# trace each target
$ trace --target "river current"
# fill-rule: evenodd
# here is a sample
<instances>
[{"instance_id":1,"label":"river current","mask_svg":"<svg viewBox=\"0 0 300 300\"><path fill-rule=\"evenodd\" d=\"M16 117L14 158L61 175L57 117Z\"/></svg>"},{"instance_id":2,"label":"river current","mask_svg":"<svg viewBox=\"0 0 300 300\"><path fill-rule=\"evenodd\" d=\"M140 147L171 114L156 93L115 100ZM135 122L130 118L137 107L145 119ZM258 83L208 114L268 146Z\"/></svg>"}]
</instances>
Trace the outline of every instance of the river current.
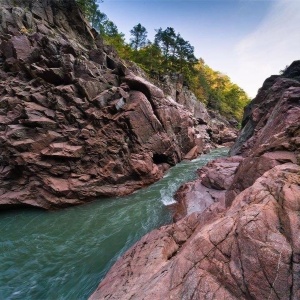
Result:
<instances>
[{"instance_id":1,"label":"river current","mask_svg":"<svg viewBox=\"0 0 300 300\"><path fill-rule=\"evenodd\" d=\"M180 185L195 178L197 169L216 157L225 156L229 151L225 148L213 150L210 154L203 155L192 161L184 161L169 170L164 178L150 186L125 197L102 199L86 205L66 209L56 212L48 212L32 209L0 212L0 300L20 299L25 300L50 300L54 299L69 300L86 299L96 288L100 281L115 261L131 246L145 234L155 228L171 222L171 214L166 205L174 202L173 195Z\"/></svg>"}]
</instances>

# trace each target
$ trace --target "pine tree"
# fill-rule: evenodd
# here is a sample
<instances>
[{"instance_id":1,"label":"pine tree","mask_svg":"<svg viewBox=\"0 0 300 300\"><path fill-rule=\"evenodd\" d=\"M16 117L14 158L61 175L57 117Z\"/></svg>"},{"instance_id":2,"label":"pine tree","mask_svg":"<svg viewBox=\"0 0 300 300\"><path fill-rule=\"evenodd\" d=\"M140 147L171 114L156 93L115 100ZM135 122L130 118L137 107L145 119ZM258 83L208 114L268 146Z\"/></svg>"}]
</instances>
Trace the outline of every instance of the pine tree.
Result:
<instances>
[{"instance_id":1,"label":"pine tree","mask_svg":"<svg viewBox=\"0 0 300 300\"><path fill-rule=\"evenodd\" d=\"M173 55L176 43L176 35L175 31L172 27L168 27L164 30L161 29L163 28L159 28L159 29L155 31L157 32L155 36L155 44L159 46L161 49L166 59L171 55L171 51L173 48Z\"/></svg>"},{"instance_id":2,"label":"pine tree","mask_svg":"<svg viewBox=\"0 0 300 300\"><path fill-rule=\"evenodd\" d=\"M140 23L135 26L134 26L132 30L130 30L131 37L130 40L131 41L130 45L136 52L139 48L140 49L146 45L147 39L147 31L145 27L143 27Z\"/></svg>"}]
</instances>

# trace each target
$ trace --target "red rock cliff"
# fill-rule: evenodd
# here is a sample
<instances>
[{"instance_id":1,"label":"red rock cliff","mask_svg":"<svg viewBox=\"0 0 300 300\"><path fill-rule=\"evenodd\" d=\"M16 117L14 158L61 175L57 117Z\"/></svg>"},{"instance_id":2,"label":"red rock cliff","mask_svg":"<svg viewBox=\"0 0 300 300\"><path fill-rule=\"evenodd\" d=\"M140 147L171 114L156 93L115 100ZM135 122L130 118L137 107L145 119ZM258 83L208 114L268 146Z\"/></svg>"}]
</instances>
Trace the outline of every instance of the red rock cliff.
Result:
<instances>
[{"instance_id":1,"label":"red rock cliff","mask_svg":"<svg viewBox=\"0 0 300 300\"><path fill-rule=\"evenodd\" d=\"M36 1L14 1L14 5L9 1L1 0L0 13L1 18L0 33L1 38L0 53L0 208L28 205L49 209L53 209L88 202L96 197L122 195L130 193L139 188L158 180L166 169L182 160L187 153L190 158L203 150L205 142L195 127L196 121L191 112L175 101L168 97L158 88L146 80L136 75L125 66L110 47L104 46L99 36L86 22L73 1L44 0Z\"/></svg>"},{"instance_id":2,"label":"red rock cliff","mask_svg":"<svg viewBox=\"0 0 300 300\"><path fill-rule=\"evenodd\" d=\"M145 236L135 245L114 265L90 299L179 299L300 299L300 242L299 238L300 222L300 156L299 152L300 140L300 61L296 61L280 76L273 76L266 80L256 97L246 109L242 131L230 153L240 155L216 160L199 171L199 179L183 186L177 194L178 206L175 223L151 232Z\"/></svg>"}]
</instances>

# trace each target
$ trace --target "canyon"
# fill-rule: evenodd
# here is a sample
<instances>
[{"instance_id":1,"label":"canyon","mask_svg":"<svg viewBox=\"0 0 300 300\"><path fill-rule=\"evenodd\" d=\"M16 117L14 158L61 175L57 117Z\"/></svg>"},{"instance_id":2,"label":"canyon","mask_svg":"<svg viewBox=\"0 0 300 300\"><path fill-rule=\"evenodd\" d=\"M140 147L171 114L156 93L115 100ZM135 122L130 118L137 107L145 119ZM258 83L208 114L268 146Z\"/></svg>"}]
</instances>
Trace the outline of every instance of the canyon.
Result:
<instances>
[{"instance_id":1,"label":"canyon","mask_svg":"<svg viewBox=\"0 0 300 300\"><path fill-rule=\"evenodd\" d=\"M197 171L197 179L182 185L175 195L176 203L169 206L173 213L173 223L154 230L144 236L115 263L89 299L300 299L300 243L299 239L300 217L300 61L295 61L279 75L274 75L265 80L257 95L245 109L241 130L237 133L234 120L228 120L207 108L188 90L179 74L167 75L162 83L153 79L132 63L121 60L113 48L104 44L102 38L88 23L74 1L42 0L36 1L0 0L0 144L0 209L35 208L54 210L87 203L97 199L127 195L160 180L169 168L184 160L190 160L221 145L231 147L228 157L216 159Z\"/></svg>"},{"instance_id":2,"label":"canyon","mask_svg":"<svg viewBox=\"0 0 300 300\"><path fill-rule=\"evenodd\" d=\"M165 86L165 92L153 84L131 64L121 61L112 47L103 45L103 41L97 32L91 28L73 1L16 1L13 7L9 1L1 0L0 91L1 98L0 119L1 146L0 163L0 208L5 209L13 207L35 207L52 210L88 202L97 198L117 196L129 194L160 179L169 168L184 159L195 158L198 154L206 152L216 144L232 142L236 136L236 129L225 120L211 117L206 109L183 85L182 80L178 79L172 84Z\"/></svg>"},{"instance_id":3,"label":"canyon","mask_svg":"<svg viewBox=\"0 0 300 300\"><path fill-rule=\"evenodd\" d=\"M266 80L257 95L245 110L242 128L237 139L230 152L230 157L217 159L198 171L198 179L182 186L177 193L174 218L176 222L151 232L145 236L127 252L112 268L90 299L276 299L300 299L299 275L300 181L299 153L300 119L300 61L295 61L280 75L274 75Z\"/></svg>"}]
</instances>

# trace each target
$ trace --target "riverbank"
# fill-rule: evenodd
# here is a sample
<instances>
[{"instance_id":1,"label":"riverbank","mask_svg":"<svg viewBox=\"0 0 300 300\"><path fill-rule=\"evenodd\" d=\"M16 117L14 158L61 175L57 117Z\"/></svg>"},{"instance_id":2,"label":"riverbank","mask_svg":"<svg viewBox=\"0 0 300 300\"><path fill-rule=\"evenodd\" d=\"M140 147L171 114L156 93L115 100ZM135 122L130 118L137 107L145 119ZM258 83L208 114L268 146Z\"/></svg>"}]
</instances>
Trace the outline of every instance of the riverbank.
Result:
<instances>
[{"instance_id":1,"label":"riverbank","mask_svg":"<svg viewBox=\"0 0 300 300\"><path fill-rule=\"evenodd\" d=\"M175 300L196 299L300 299L299 270L300 247L299 240L300 216L300 155L299 151L300 139L300 61L295 61L280 75L274 75L266 79L256 96L246 108L240 133L230 152L232 156L214 161L200 170L198 179L183 186L178 193L179 207L178 221L171 225L164 226L147 234L118 260L89 299L94 300L111 299L134 300L171 299Z\"/></svg>"},{"instance_id":2,"label":"riverbank","mask_svg":"<svg viewBox=\"0 0 300 300\"><path fill-rule=\"evenodd\" d=\"M1 212L0 225L1 234L0 239L0 299L59 299L64 300L85 299L89 296L112 265L124 252L144 235L155 228L171 222L172 218L171 213L166 206L174 201L173 195L180 185L187 181L193 180L196 174L195 170L216 157L227 155L228 149L220 148L213 151L209 154L203 155L192 161L184 161L169 170L161 180L148 187L125 197L99 200L93 203L56 212L45 212L41 210L24 210Z\"/></svg>"}]
</instances>

